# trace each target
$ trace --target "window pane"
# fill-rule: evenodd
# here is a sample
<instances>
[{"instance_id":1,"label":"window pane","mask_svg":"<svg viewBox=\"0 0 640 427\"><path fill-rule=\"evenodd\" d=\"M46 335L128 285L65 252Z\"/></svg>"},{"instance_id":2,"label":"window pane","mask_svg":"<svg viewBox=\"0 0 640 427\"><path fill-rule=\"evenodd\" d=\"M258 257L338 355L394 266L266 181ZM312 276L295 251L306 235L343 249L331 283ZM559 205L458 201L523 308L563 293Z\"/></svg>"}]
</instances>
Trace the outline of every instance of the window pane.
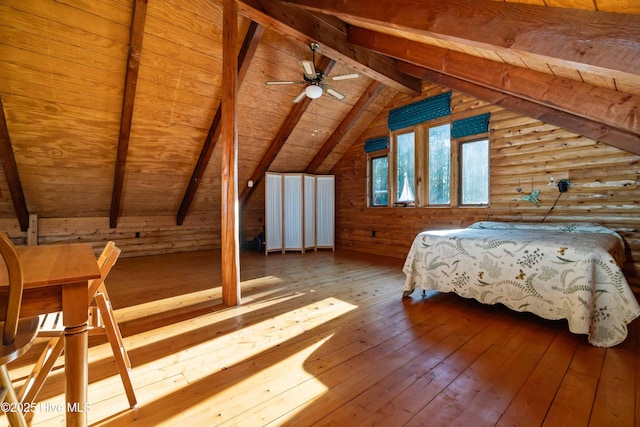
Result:
<instances>
[{"instance_id":1,"label":"window pane","mask_svg":"<svg viewBox=\"0 0 640 427\"><path fill-rule=\"evenodd\" d=\"M388 184L388 157L384 156L371 159L372 181L372 206L387 206Z\"/></svg>"},{"instance_id":2,"label":"window pane","mask_svg":"<svg viewBox=\"0 0 640 427\"><path fill-rule=\"evenodd\" d=\"M461 148L462 152L461 178L462 182L461 204L488 204L489 200L489 157L488 153L489 145L488 140L482 140L462 144Z\"/></svg>"},{"instance_id":3,"label":"window pane","mask_svg":"<svg viewBox=\"0 0 640 427\"><path fill-rule=\"evenodd\" d=\"M445 124L440 126L434 127L429 129L428 139L429 151L429 204L450 204L450 155L451 151L450 142L450 124Z\"/></svg>"},{"instance_id":4,"label":"window pane","mask_svg":"<svg viewBox=\"0 0 640 427\"><path fill-rule=\"evenodd\" d=\"M414 202L414 178L415 162L414 160L415 154L414 146L415 136L414 132L397 135L396 145L397 157L397 171L396 180L397 184L396 193L398 202Z\"/></svg>"}]
</instances>

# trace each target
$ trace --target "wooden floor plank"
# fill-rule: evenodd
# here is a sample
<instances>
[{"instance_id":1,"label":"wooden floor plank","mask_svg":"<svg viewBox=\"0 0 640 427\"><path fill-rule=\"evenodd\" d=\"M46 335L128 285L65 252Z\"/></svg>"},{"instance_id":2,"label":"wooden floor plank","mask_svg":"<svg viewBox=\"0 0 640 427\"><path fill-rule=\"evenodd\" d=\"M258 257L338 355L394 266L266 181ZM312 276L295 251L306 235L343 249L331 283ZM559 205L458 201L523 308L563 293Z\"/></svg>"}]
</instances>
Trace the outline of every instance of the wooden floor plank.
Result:
<instances>
[{"instance_id":1,"label":"wooden floor plank","mask_svg":"<svg viewBox=\"0 0 640 427\"><path fill-rule=\"evenodd\" d=\"M588 425L595 397L598 384L602 371L605 349L588 346L579 346L573 358L569 368L551 405L542 426L575 425ZM575 396L580 396L579 400Z\"/></svg>"},{"instance_id":2,"label":"wooden floor plank","mask_svg":"<svg viewBox=\"0 0 640 427\"><path fill-rule=\"evenodd\" d=\"M390 372L387 376L373 384L350 401L344 402L332 414L326 414L317 407L315 418L321 418L317 425L355 425L369 418L370 414L377 411L388 402L419 380L423 375L430 375L430 370L439 364L490 324L491 320L482 316L469 316L462 322L458 322L454 325L446 325L452 328L446 336L436 342L434 336L428 335L419 338L421 347L423 351L420 355L411 359L399 368ZM433 316L443 316L437 311L427 311Z\"/></svg>"},{"instance_id":3,"label":"wooden floor plank","mask_svg":"<svg viewBox=\"0 0 640 427\"><path fill-rule=\"evenodd\" d=\"M589 425L596 426L604 425L611 426L624 426L633 425L634 420L636 380L637 371L635 371L637 339L637 334L633 333L620 345L606 350L601 377L598 386ZM630 372L635 372L635 375L629 375Z\"/></svg>"},{"instance_id":4,"label":"wooden floor plank","mask_svg":"<svg viewBox=\"0 0 640 427\"><path fill-rule=\"evenodd\" d=\"M635 353L635 367L634 371L635 377L635 386L634 390L635 398L635 409L634 426L640 426L640 322L636 319L630 326L630 331L635 331L636 342ZM627 373L629 375L631 374Z\"/></svg>"},{"instance_id":5,"label":"wooden floor plank","mask_svg":"<svg viewBox=\"0 0 640 427\"><path fill-rule=\"evenodd\" d=\"M602 378L598 385L589 425L598 426L625 426L633 424L633 414L635 402L634 396L635 378L629 374L635 367L635 354L624 351L616 351L616 349L608 349L604 360Z\"/></svg>"},{"instance_id":6,"label":"wooden floor plank","mask_svg":"<svg viewBox=\"0 0 640 427\"><path fill-rule=\"evenodd\" d=\"M242 305L227 309L220 304L220 251L199 252L121 259L111 272L107 284L133 365L131 375L139 403L135 409L130 409L105 338L91 337L89 356L89 423L94 426L188 426L215 425L240 426L363 425L376 426L427 425L570 426L640 425L640 327L637 320L629 326L629 338L619 346L607 350L589 346L586 337L569 333L566 322L545 320L499 306L488 306L450 294L429 293L425 299L417 294L402 300L402 260L345 252L326 251L264 255L243 253L241 259ZM39 396L40 400L32 426L47 426L64 422L64 414L55 409L64 404L64 361L61 357ZM19 386L43 346L39 340L28 353L9 366L11 377Z\"/></svg>"},{"instance_id":7,"label":"wooden floor plank","mask_svg":"<svg viewBox=\"0 0 640 427\"><path fill-rule=\"evenodd\" d=\"M465 370L494 344L511 335L516 328L509 318L505 316L491 317L491 323L483 330L448 357L416 381L409 387L388 402L359 425L374 426L381 425L387 420L397 421L399 425L403 425L411 420L423 408L435 398ZM448 308L460 314L457 315L465 315L465 311L476 311L480 308L468 301L462 301L448 294ZM445 305L445 302L438 301L438 305Z\"/></svg>"},{"instance_id":8,"label":"wooden floor plank","mask_svg":"<svg viewBox=\"0 0 640 427\"><path fill-rule=\"evenodd\" d=\"M515 329L504 346L496 345L491 346L440 393L432 401L416 414L407 425L433 425L462 426L469 425L469 421L458 422L458 418L478 398L484 386L492 386L491 379L499 377L502 371L503 364L511 360L522 346L532 339L537 330L520 328ZM493 406L488 407L481 407L474 425L482 426L489 424L481 422L487 410L491 410Z\"/></svg>"},{"instance_id":9,"label":"wooden floor plank","mask_svg":"<svg viewBox=\"0 0 640 427\"><path fill-rule=\"evenodd\" d=\"M352 402L368 411L376 409L388 399L388 395L395 396L393 384L397 379L407 378L407 365L413 366L418 361L433 366L453 352L487 325L488 320L479 318L472 320L454 322L445 312L440 314L438 309L426 322L427 326L440 324L434 329L428 331L400 349L389 354L363 369L354 367L343 375L335 370L326 374L328 378L342 377L346 379L338 384L330 383L331 392L299 414L303 419L323 425L330 421L336 425L346 425L354 422L355 418L348 408ZM334 407L336 412L327 415ZM414 332L419 329L414 325ZM408 374L409 379L414 374Z\"/></svg>"},{"instance_id":10,"label":"wooden floor plank","mask_svg":"<svg viewBox=\"0 0 640 427\"><path fill-rule=\"evenodd\" d=\"M531 328L528 337L513 353L501 360L491 376L487 375L488 367L483 369L482 383L479 387L480 391L476 394L474 398L455 419L455 424L460 426L477 425L494 426L511 403L516 395L549 347L555 335L554 331L541 325L541 328Z\"/></svg>"},{"instance_id":11,"label":"wooden floor plank","mask_svg":"<svg viewBox=\"0 0 640 427\"><path fill-rule=\"evenodd\" d=\"M228 425L252 425L277 421L283 424L282 413L288 414L290 418L301 418L311 424L319 418L314 408L321 407L323 413L330 412L335 406L337 401L347 401L354 396L349 394L362 389L362 383L354 386L354 382L364 381L375 382L389 371L421 352L414 344L417 336L432 334L435 340L443 339L455 329L446 323L449 317L441 316L438 322L420 322L409 327L403 331L396 331L390 336L385 336L383 340L362 342L358 340L348 348L314 359L311 363L305 364L305 369L313 374L315 382L305 382L293 387L288 383L285 390L274 398L265 401L237 419L229 420ZM315 395L308 392L307 388L316 389L315 381L319 381L332 392ZM332 369L326 370L327 365ZM344 397L345 392L349 397Z\"/></svg>"},{"instance_id":12,"label":"wooden floor plank","mask_svg":"<svg viewBox=\"0 0 640 427\"><path fill-rule=\"evenodd\" d=\"M548 408L553 400L563 378L567 371L578 344L573 340L567 340L564 332L557 333L553 341L520 390L496 425L500 427L521 426L540 426L545 418Z\"/></svg>"}]
</instances>

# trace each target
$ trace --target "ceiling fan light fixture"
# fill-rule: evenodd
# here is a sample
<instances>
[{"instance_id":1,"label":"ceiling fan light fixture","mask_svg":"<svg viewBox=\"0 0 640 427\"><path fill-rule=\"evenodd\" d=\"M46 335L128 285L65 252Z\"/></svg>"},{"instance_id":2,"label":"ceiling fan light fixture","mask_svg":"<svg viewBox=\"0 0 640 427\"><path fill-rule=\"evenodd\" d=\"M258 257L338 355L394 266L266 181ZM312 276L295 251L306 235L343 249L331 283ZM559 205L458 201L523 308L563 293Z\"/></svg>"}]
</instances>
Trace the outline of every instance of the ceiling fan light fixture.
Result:
<instances>
[{"instance_id":1,"label":"ceiling fan light fixture","mask_svg":"<svg viewBox=\"0 0 640 427\"><path fill-rule=\"evenodd\" d=\"M316 99L322 96L323 91L321 87L317 85L310 85L305 88L305 93L308 98L312 99Z\"/></svg>"}]
</instances>

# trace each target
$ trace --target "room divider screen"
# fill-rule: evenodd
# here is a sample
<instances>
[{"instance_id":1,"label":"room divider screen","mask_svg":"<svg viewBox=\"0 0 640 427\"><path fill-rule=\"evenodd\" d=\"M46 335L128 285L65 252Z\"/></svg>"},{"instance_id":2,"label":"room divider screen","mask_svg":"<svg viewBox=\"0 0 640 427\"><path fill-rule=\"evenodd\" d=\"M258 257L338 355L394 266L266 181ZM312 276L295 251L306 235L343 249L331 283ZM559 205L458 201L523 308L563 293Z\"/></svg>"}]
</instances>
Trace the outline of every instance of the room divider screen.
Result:
<instances>
[{"instance_id":1,"label":"room divider screen","mask_svg":"<svg viewBox=\"0 0 640 427\"><path fill-rule=\"evenodd\" d=\"M313 175L301 173L274 173L270 172L266 174L265 215L265 253L276 252L315 250L319 248L328 248L335 249L334 241L335 227L335 177L331 175Z\"/></svg>"}]
</instances>

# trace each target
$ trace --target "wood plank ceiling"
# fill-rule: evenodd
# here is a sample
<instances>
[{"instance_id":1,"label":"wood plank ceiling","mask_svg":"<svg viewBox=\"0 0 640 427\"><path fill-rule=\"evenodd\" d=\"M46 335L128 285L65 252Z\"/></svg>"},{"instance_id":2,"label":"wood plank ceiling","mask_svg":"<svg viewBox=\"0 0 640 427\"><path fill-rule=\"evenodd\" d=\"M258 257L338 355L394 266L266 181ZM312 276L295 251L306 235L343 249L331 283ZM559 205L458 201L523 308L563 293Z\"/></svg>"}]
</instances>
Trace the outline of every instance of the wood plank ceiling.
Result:
<instances>
[{"instance_id":1,"label":"wood plank ceiling","mask_svg":"<svg viewBox=\"0 0 640 427\"><path fill-rule=\"evenodd\" d=\"M250 197L249 180L259 181L265 170L326 173L398 91L413 95L420 91L420 79L431 80L636 153L640 152L640 6L636 0L527 0L506 3L483 0L451 1L396 0L372 3L364 0L322 1L237 0L240 17L237 46L239 51L238 138L240 200ZM25 219L28 212L48 217L110 217L112 227L123 216L173 215L180 224L186 216L220 210L220 151L216 133L222 89L222 1L185 0L0 0L0 93L6 125L0 136L5 173L0 176L0 217ZM360 73L360 79L332 83L346 97L342 101L328 96L298 104L291 103L301 90L300 86L265 86L264 81L302 79L300 60L312 57L307 43L318 40L326 66L335 61L329 75ZM11 154L17 167L11 172ZM12 197L22 189L23 199Z\"/></svg>"}]
</instances>

